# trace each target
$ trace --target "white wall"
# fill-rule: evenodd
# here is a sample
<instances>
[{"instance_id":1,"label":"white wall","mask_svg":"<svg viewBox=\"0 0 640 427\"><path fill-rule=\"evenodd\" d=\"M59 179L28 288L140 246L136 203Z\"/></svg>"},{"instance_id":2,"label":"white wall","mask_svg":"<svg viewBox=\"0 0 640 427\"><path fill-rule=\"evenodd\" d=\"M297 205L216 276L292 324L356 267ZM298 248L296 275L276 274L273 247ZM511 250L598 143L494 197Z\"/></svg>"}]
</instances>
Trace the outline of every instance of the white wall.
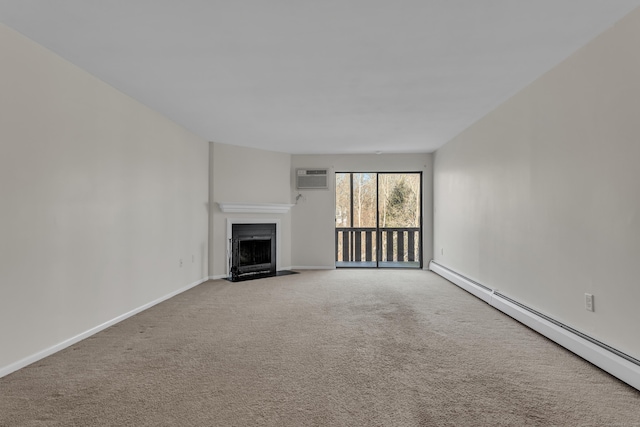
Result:
<instances>
[{"instance_id":1,"label":"white wall","mask_svg":"<svg viewBox=\"0 0 640 427\"><path fill-rule=\"evenodd\" d=\"M640 54L640 9L636 11L436 152L434 161L435 257L437 262L579 330L636 358L640 358L640 342L636 328L640 324L638 262L640 258L640 168L638 164L640 157ZM595 294L595 312L585 311L584 293Z\"/></svg>"},{"instance_id":2,"label":"white wall","mask_svg":"<svg viewBox=\"0 0 640 427\"><path fill-rule=\"evenodd\" d=\"M292 209L292 262L294 267L303 268L335 268L335 172L423 172L423 257L425 268L432 255L432 154L385 154L353 155L293 155L292 160L291 180L292 200L299 192L303 196ZM329 168L331 175L329 181L331 185L329 190L313 190L299 191L295 190L294 179L296 168L325 168Z\"/></svg>"},{"instance_id":3,"label":"white wall","mask_svg":"<svg viewBox=\"0 0 640 427\"><path fill-rule=\"evenodd\" d=\"M211 277L221 277L227 275L227 218L279 219L281 227L280 234L281 238L278 244L280 248L280 258L279 265L283 268L289 268L291 264L291 213L281 214L267 214L223 213L217 203L222 202L255 203L268 203L291 204L290 174L291 160L290 154L262 150L219 143L212 143L211 152L213 169L212 180L211 208L213 213L211 243L212 241L212 252L210 262Z\"/></svg>"},{"instance_id":4,"label":"white wall","mask_svg":"<svg viewBox=\"0 0 640 427\"><path fill-rule=\"evenodd\" d=\"M208 277L207 248L208 143L4 26L0 25L0 60L2 64L0 107L0 371L139 307Z\"/></svg>"}]
</instances>

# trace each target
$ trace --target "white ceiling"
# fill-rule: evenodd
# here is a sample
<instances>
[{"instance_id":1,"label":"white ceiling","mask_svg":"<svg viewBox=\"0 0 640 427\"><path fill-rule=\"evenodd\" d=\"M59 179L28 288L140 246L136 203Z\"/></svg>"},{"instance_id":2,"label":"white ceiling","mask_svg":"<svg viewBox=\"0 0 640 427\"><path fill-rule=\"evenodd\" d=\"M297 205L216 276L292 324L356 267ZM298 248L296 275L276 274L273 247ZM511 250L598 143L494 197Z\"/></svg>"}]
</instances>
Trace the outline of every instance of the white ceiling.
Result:
<instances>
[{"instance_id":1,"label":"white ceiling","mask_svg":"<svg viewBox=\"0 0 640 427\"><path fill-rule=\"evenodd\" d=\"M443 144L640 5L640 0L155 0L0 0L0 18L2 22L206 139L219 142L298 154L313 153L431 152Z\"/></svg>"}]
</instances>

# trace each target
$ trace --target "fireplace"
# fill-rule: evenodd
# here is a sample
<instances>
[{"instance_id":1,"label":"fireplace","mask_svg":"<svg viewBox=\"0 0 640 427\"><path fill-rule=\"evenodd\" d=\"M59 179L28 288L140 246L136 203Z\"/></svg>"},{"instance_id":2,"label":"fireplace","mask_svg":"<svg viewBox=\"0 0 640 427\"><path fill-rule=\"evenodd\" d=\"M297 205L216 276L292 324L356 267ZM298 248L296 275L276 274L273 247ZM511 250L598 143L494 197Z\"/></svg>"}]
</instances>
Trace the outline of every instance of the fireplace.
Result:
<instances>
[{"instance_id":1,"label":"fireplace","mask_svg":"<svg viewBox=\"0 0 640 427\"><path fill-rule=\"evenodd\" d=\"M231 239L230 276L233 281L242 280L249 278L271 276L276 275L276 223L240 223L238 224L232 224Z\"/></svg>"}]
</instances>

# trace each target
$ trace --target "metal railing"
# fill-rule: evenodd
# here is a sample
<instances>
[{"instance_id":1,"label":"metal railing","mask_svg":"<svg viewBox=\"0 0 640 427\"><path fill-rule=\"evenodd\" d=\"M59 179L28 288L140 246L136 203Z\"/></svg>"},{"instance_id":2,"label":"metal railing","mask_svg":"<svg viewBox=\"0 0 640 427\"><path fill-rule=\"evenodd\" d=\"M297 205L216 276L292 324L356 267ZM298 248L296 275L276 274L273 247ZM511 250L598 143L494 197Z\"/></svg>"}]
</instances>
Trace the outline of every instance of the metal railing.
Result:
<instances>
[{"instance_id":1,"label":"metal railing","mask_svg":"<svg viewBox=\"0 0 640 427\"><path fill-rule=\"evenodd\" d=\"M337 262L419 262L421 258L420 253L420 228L410 227L390 227L384 228L366 227L362 228L342 227L337 227L335 239L335 258Z\"/></svg>"}]
</instances>

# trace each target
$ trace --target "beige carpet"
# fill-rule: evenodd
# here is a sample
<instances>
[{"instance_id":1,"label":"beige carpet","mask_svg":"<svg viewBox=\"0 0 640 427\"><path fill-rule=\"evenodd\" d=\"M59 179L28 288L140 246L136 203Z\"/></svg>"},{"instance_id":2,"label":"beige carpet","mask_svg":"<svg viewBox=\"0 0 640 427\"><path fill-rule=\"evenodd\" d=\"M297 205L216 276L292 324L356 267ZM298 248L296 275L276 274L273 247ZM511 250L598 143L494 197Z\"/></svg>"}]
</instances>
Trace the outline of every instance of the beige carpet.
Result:
<instances>
[{"instance_id":1,"label":"beige carpet","mask_svg":"<svg viewBox=\"0 0 640 427\"><path fill-rule=\"evenodd\" d=\"M521 325L434 274L415 270L341 270L305 272L301 274L237 283L210 281L26 368L0 379L0 426L468 426L475 425L640 426L640 393Z\"/></svg>"}]
</instances>

